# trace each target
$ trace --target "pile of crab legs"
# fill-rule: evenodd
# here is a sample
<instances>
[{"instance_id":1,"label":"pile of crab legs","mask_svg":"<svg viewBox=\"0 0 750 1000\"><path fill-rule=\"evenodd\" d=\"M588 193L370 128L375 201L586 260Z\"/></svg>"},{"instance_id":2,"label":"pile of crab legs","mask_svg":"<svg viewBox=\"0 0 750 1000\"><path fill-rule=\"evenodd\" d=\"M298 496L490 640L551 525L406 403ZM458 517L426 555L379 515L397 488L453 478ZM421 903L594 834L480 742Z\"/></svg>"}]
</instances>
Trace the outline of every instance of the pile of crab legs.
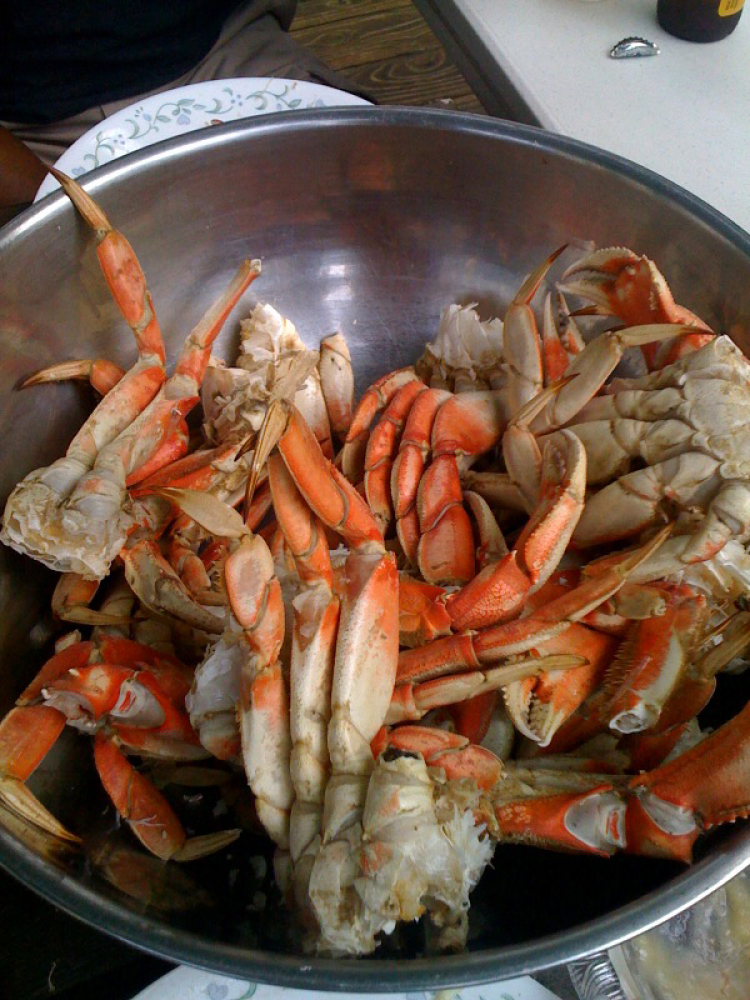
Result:
<instances>
[{"instance_id":1,"label":"pile of crab legs","mask_svg":"<svg viewBox=\"0 0 750 1000\"><path fill-rule=\"evenodd\" d=\"M208 755L243 764L262 826L277 845L277 878L317 949L366 953L399 922L428 913L444 947L461 946L469 895L499 842L521 842L604 855L620 850L688 861L699 833L750 811L750 707L708 736L694 722L716 687L716 677L750 642L749 616L734 605L746 590L750 476L742 461L750 367L736 347L677 304L652 261L619 248L589 254L566 271L557 299L548 296L541 338L530 302L560 250L526 279L501 323L481 323L472 308L447 310L439 337L416 366L383 376L353 408L353 377L344 338L327 340L316 376L325 404L300 413L309 364L265 400L259 432L192 450L185 418L197 403L215 335L261 266L247 261L190 336L169 378L158 322L133 249L80 187L60 174L64 188L94 232L104 277L136 338L138 361L128 373L105 361L64 363L35 376L27 384L86 376L104 396L61 460L19 482L6 504L1 541L63 573L53 603L60 618L96 626L90 639L69 633L0 725L0 795L15 811L59 836L73 838L24 785L67 723L94 735L94 760L106 792L143 846L164 859L191 860L230 844L238 831L188 838L171 806L127 756L193 761ZM187 667L148 630L168 620L211 640L198 670ZM578 315L613 315L626 324L583 343L562 292L594 302ZM114 563L122 564L129 587L115 589L97 611L87 606ZM630 379L610 378L626 350L641 347L648 373ZM496 515L498 509L528 519L509 549ZM136 600L158 620L139 621L141 639L123 636ZM503 749L498 756L480 743L499 732ZM582 551L605 547L609 554L583 564ZM516 760L508 760L514 732L524 737ZM477 362L476 345L493 348ZM505 472L494 471L499 448Z\"/></svg>"}]
</instances>

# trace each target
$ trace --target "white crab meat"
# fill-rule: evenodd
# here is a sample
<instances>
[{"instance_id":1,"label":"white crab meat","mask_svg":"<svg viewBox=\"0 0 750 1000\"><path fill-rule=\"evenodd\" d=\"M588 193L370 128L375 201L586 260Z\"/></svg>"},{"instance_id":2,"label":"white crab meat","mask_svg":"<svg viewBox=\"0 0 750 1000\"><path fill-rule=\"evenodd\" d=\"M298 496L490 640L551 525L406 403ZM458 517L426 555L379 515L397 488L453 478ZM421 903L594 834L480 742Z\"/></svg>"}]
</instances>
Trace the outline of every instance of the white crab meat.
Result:
<instances>
[{"instance_id":1,"label":"white crab meat","mask_svg":"<svg viewBox=\"0 0 750 1000\"><path fill-rule=\"evenodd\" d=\"M237 707L240 695L240 676L242 664L249 653L235 623L235 629L229 628L209 650L203 661L196 670L193 685L185 700L185 704L193 727L198 733L201 744L215 756L222 756L222 747L239 739L239 728L237 720Z\"/></svg>"},{"instance_id":2,"label":"white crab meat","mask_svg":"<svg viewBox=\"0 0 750 1000\"><path fill-rule=\"evenodd\" d=\"M504 359L503 324L500 319L480 320L475 304L464 306L452 304L443 311L437 337L433 342L427 344L421 359L417 362L416 371L428 385L457 392L490 388L501 388L505 383L506 368Z\"/></svg>"},{"instance_id":3,"label":"white crab meat","mask_svg":"<svg viewBox=\"0 0 750 1000\"><path fill-rule=\"evenodd\" d=\"M460 947L465 943L469 895L492 857L494 844L475 823L472 810L454 796L453 787L432 777L421 757L401 756L391 760L381 756L370 778L360 832L352 833L345 858L343 841L337 842L338 854L330 860L331 881L325 885L319 877L311 886L311 897L320 926L320 944L324 950L350 954L366 954L374 950L378 933L391 933L399 921L413 921L426 914L439 929L442 944Z\"/></svg>"},{"instance_id":4,"label":"white crab meat","mask_svg":"<svg viewBox=\"0 0 750 1000\"><path fill-rule=\"evenodd\" d=\"M270 401L275 398L292 399L314 429L327 428L328 422L317 369L318 352L308 350L299 336L293 323L268 304L259 303L241 324L241 344L236 366L226 367L216 361L206 372L201 392L205 418L204 431L211 442L227 442L245 439L259 430Z\"/></svg>"}]
</instances>

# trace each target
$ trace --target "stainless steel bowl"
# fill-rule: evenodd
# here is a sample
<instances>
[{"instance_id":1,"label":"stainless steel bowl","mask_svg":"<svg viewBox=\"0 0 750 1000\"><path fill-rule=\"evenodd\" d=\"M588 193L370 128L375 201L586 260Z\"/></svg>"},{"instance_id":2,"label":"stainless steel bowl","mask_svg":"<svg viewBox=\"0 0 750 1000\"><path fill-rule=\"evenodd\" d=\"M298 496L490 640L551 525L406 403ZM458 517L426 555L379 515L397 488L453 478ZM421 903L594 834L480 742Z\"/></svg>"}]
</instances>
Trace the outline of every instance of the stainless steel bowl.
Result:
<instances>
[{"instance_id":1,"label":"stainless steel bowl","mask_svg":"<svg viewBox=\"0 0 750 1000\"><path fill-rule=\"evenodd\" d=\"M85 180L85 186L133 242L147 274L171 353L244 256L262 256L265 270L228 323L218 348L227 354L236 343L236 320L258 296L290 316L311 346L340 324L350 340L360 390L376 376L413 360L435 331L441 307L455 300L502 308L528 271L557 246L573 238L626 245L652 256L669 278L676 298L746 346L750 343L750 238L726 219L675 185L626 161L565 138L485 118L419 110L369 109L290 114L194 133L111 164ZM69 734L34 778L36 791L74 828L89 831L85 854L67 855L2 813L0 864L64 910L160 956L222 972L297 987L354 991L431 988L496 980L573 959L645 931L720 885L750 861L750 827L708 839L692 869L624 856L605 861L510 847L502 848L473 898L471 943L466 954L425 958L420 931L412 929L371 960L311 959L290 942L284 910L248 910L259 874L246 860L258 847L247 843L231 857L186 866L172 880L159 865L145 877L154 897L147 903L100 844L111 817L92 771L86 739ZM86 394L69 385L14 392L16 380L44 364L68 358L105 356L127 365L133 348L100 276L90 235L61 193L23 214L0 234L0 419L4 445L0 462L0 498L28 471L59 456L86 413ZM52 581L39 567L4 550L0 554L0 592L2 596L0 708L4 713L41 660L49 637L47 603ZM115 833L114 842L127 846L127 834Z\"/></svg>"}]
</instances>

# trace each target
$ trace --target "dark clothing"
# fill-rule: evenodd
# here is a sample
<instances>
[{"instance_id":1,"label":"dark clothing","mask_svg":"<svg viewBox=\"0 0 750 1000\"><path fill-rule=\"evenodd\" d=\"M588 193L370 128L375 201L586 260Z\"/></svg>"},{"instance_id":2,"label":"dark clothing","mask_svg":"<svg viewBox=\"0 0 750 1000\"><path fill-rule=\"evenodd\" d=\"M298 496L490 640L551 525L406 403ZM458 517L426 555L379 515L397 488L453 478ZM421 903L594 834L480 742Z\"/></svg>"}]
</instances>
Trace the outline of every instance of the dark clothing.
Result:
<instances>
[{"instance_id":1,"label":"dark clothing","mask_svg":"<svg viewBox=\"0 0 750 1000\"><path fill-rule=\"evenodd\" d=\"M73 116L87 108L151 91L178 78L198 63L215 43L226 19L247 0L127 0L126 4L109 0L0 0L0 120L34 123L54 122ZM273 12L282 27L289 28L295 7L294 0L269 0L253 4L257 17Z\"/></svg>"}]
</instances>

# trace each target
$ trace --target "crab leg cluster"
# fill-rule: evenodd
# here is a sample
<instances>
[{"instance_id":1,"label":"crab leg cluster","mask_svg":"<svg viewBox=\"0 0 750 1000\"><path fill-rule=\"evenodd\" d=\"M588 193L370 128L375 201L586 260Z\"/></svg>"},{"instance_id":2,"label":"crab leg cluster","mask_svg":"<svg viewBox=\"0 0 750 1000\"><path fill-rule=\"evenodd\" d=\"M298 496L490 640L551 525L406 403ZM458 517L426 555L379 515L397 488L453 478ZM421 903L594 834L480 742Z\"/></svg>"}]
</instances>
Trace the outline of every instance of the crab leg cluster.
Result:
<instances>
[{"instance_id":1,"label":"crab leg cluster","mask_svg":"<svg viewBox=\"0 0 750 1000\"><path fill-rule=\"evenodd\" d=\"M192 838L149 776L155 761L211 761L206 780L243 771L258 823L274 844L276 881L304 929L311 951L368 954L400 922L428 916L439 947L459 948L466 939L469 896L498 844L522 843L607 856L619 850L687 862L700 832L750 814L750 706L709 735L695 720L750 643L750 615L743 608L750 580L750 471L744 458L750 366L737 347L676 302L653 262L621 248L597 251L570 266L544 300L541 333L531 304L566 246L531 271L501 319L481 320L474 306L447 308L436 338L416 364L378 378L354 407L352 359L340 332L309 351L290 319L260 303L242 324L235 368L210 355L223 322L261 268L247 260L185 342L171 377L147 285L131 247L74 181L60 179L95 236L104 277L135 338L139 358L128 372L104 359L63 362L26 379L24 388L69 378L87 380L102 398L62 459L25 477L7 500L1 539L62 573L51 603L57 619L94 627L90 639L70 632L0 724L0 799L26 821L72 843L79 839L48 811L26 784L68 726L93 737L93 759L104 790L139 842L157 858L187 861L221 849L239 836L234 829ZM625 324L586 340L574 320L612 315ZM619 362L636 354L649 373L612 379ZM201 400L204 420L199 436L185 418ZM594 303L570 312L566 294Z\"/></svg>"}]
</instances>

